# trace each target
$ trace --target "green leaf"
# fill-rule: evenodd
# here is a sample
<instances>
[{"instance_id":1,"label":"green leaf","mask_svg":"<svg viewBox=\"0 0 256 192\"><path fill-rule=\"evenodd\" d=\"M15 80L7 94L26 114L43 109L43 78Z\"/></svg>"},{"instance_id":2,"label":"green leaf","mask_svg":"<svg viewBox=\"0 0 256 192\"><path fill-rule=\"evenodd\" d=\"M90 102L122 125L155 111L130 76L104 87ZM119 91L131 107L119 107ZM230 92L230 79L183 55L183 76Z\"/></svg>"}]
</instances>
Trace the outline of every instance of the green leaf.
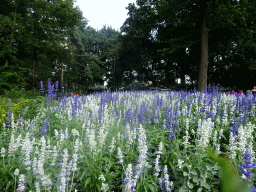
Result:
<instances>
[{"instance_id":1,"label":"green leaf","mask_svg":"<svg viewBox=\"0 0 256 192\"><path fill-rule=\"evenodd\" d=\"M179 189L179 192L187 192L186 188L183 186Z\"/></svg>"},{"instance_id":2,"label":"green leaf","mask_svg":"<svg viewBox=\"0 0 256 192\"><path fill-rule=\"evenodd\" d=\"M193 175L197 175L197 171L193 169L191 172Z\"/></svg>"},{"instance_id":3,"label":"green leaf","mask_svg":"<svg viewBox=\"0 0 256 192\"><path fill-rule=\"evenodd\" d=\"M91 180L91 177L88 177L85 182L84 187L85 189L86 187Z\"/></svg>"},{"instance_id":4,"label":"green leaf","mask_svg":"<svg viewBox=\"0 0 256 192\"><path fill-rule=\"evenodd\" d=\"M210 189L209 183L208 185L205 181L203 185L203 186L208 189Z\"/></svg>"},{"instance_id":5,"label":"green leaf","mask_svg":"<svg viewBox=\"0 0 256 192\"><path fill-rule=\"evenodd\" d=\"M193 181L194 183L198 183L199 181L198 177L197 176L193 176Z\"/></svg>"},{"instance_id":6,"label":"green leaf","mask_svg":"<svg viewBox=\"0 0 256 192\"><path fill-rule=\"evenodd\" d=\"M188 176L188 173L187 172L183 172L183 176Z\"/></svg>"},{"instance_id":7,"label":"green leaf","mask_svg":"<svg viewBox=\"0 0 256 192\"><path fill-rule=\"evenodd\" d=\"M156 191L156 190L152 184L148 184L148 188L151 189L149 190L153 192Z\"/></svg>"},{"instance_id":8,"label":"green leaf","mask_svg":"<svg viewBox=\"0 0 256 192\"><path fill-rule=\"evenodd\" d=\"M96 183L96 188L97 186L98 191L100 191L101 187L99 183Z\"/></svg>"}]
</instances>

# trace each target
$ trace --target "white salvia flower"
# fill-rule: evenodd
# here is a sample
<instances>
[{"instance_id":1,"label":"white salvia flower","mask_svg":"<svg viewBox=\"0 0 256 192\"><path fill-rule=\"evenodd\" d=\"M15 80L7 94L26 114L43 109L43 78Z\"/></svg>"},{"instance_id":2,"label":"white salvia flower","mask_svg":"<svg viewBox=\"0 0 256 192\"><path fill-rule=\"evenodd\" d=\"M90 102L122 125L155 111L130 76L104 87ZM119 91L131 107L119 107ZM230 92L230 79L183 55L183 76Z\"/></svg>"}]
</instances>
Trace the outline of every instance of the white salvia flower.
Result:
<instances>
[{"instance_id":1,"label":"white salvia flower","mask_svg":"<svg viewBox=\"0 0 256 192\"><path fill-rule=\"evenodd\" d=\"M217 130L214 131L213 140L213 145L216 146L217 138Z\"/></svg>"},{"instance_id":2,"label":"white salvia flower","mask_svg":"<svg viewBox=\"0 0 256 192\"><path fill-rule=\"evenodd\" d=\"M75 152L73 155L74 162L71 170L73 171L77 171L78 170L77 166L77 162L76 164L78 157L78 156Z\"/></svg>"},{"instance_id":3,"label":"white salvia flower","mask_svg":"<svg viewBox=\"0 0 256 192\"><path fill-rule=\"evenodd\" d=\"M72 129L71 131L73 136L80 136L79 132L75 129Z\"/></svg>"},{"instance_id":4,"label":"white salvia flower","mask_svg":"<svg viewBox=\"0 0 256 192\"><path fill-rule=\"evenodd\" d=\"M122 152L119 146L118 148L118 153L117 154L119 158L119 160L118 164L122 164L123 162L123 157Z\"/></svg>"},{"instance_id":5,"label":"white salvia flower","mask_svg":"<svg viewBox=\"0 0 256 192\"><path fill-rule=\"evenodd\" d=\"M68 139L68 135L69 137L68 132L68 128L66 128L65 131L65 139Z\"/></svg>"},{"instance_id":6,"label":"white salvia flower","mask_svg":"<svg viewBox=\"0 0 256 192\"><path fill-rule=\"evenodd\" d=\"M19 182L17 190L20 192L25 191L25 177L22 173L19 178L18 184Z\"/></svg>"},{"instance_id":7,"label":"white salvia flower","mask_svg":"<svg viewBox=\"0 0 256 192\"><path fill-rule=\"evenodd\" d=\"M227 126L228 124L228 119L227 118L228 116L225 109L224 111L224 115L222 119L222 123Z\"/></svg>"},{"instance_id":8,"label":"white salvia flower","mask_svg":"<svg viewBox=\"0 0 256 192\"><path fill-rule=\"evenodd\" d=\"M66 183L65 176L62 176L61 179L61 181L59 185L59 191L61 192L65 192L66 190L65 191L66 185L65 181Z\"/></svg>"},{"instance_id":9,"label":"white salvia flower","mask_svg":"<svg viewBox=\"0 0 256 192\"><path fill-rule=\"evenodd\" d=\"M33 162L32 169L33 167L34 174L36 174L37 166L37 157L34 157Z\"/></svg>"},{"instance_id":10,"label":"white salvia flower","mask_svg":"<svg viewBox=\"0 0 256 192\"><path fill-rule=\"evenodd\" d=\"M5 152L6 152L4 147L2 147L1 150L1 155L2 153L1 157L4 157L5 156Z\"/></svg>"},{"instance_id":11,"label":"white salvia flower","mask_svg":"<svg viewBox=\"0 0 256 192\"><path fill-rule=\"evenodd\" d=\"M65 137L65 136L61 131L60 136L60 141L64 141Z\"/></svg>"},{"instance_id":12,"label":"white salvia flower","mask_svg":"<svg viewBox=\"0 0 256 192\"><path fill-rule=\"evenodd\" d=\"M108 133L106 130L104 133L104 129L102 126L99 131L99 137L98 135L99 141L100 146L104 145L105 140Z\"/></svg>"},{"instance_id":13,"label":"white salvia flower","mask_svg":"<svg viewBox=\"0 0 256 192\"><path fill-rule=\"evenodd\" d=\"M21 144L22 134L21 134L17 137L16 142L15 149L19 148L19 147Z\"/></svg>"},{"instance_id":14,"label":"white salvia flower","mask_svg":"<svg viewBox=\"0 0 256 192\"><path fill-rule=\"evenodd\" d=\"M217 155L221 153L220 148L220 144L216 144L216 151L215 151Z\"/></svg>"},{"instance_id":15,"label":"white salvia flower","mask_svg":"<svg viewBox=\"0 0 256 192\"><path fill-rule=\"evenodd\" d=\"M254 154L255 154L254 150L253 149L253 143L251 140L248 146L248 148L249 148L251 152L252 162L254 162L255 158Z\"/></svg>"},{"instance_id":16,"label":"white salvia flower","mask_svg":"<svg viewBox=\"0 0 256 192\"><path fill-rule=\"evenodd\" d=\"M57 138L59 134L57 130L55 129L54 128L54 133L56 138Z\"/></svg>"},{"instance_id":17,"label":"white salvia flower","mask_svg":"<svg viewBox=\"0 0 256 192\"><path fill-rule=\"evenodd\" d=\"M128 148L131 144L132 146L133 141L132 137L132 133L130 129L129 124L127 124L126 129L127 136L127 140Z\"/></svg>"},{"instance_id":18,"label":"white salvia flower","mask_svg":"<svg viewBox=\"0 0 256 192\"><path fill-rule=\"evenodd\" d=\"M14 116L12 112L11 117L11 126L12 128L16 128L16 126L14 122Z\"/></svg>"},{"instance_id":19,"label":"white salvia flower","mask_svg":"<svg viewBox=\"0 0 256 192\"><path fill-rule=\"evenodd\" d=\"M43 156L40 156L39 160L38 161L38 173L40 177L44 176L44 167L43 169L44 160Z\"/></svg>"},{"instance_id":20,"label":"white salvia flower","mask_svg":"<svg viewBox=\"0 0 256 192\"><path fill-rule=\"evenodd\" d=\"M36 192L40 192L40 189L39 182L36 182L35 185L36 188Z\"/></svg>"},{"instance_id":21,"label":"white salvia flower","mask_svg":"<svg viewBox=\"0 0 256 192\"><path fill-rule=\"evenodd\" d=\"M190 144L190 142L188 142L188 141L190 137L187 130L185 132L186 134L187 135L182 137L185 139L183 143L183 144L186 150L188 144Z\"/></svg>"},{"instance_id":22,"label":"white salvia flower","mask_svg":"<svg viewBox=\"0 0 256 192\"><path fill-rule=\"evenodd\" d=\"M96 150L97 146L97 142L95 140L95 131L93 128L91 131L90 129L89 137L89 141L90 151L96 153L98 152Z\"/></svg>"},{"instance_id":23,"label":"white salvia flower","mask_svg":"<svg viewBox=\"0 0 256 192\"><path fill-rule=\"evenodd\" d=\"M132 183L132 164L128 164L128 166L125 173L126 177L125 178L126 183L125 184L125 191L131 191ZM136 186L136 184L133 185Z\"/></svg>"},{"instance_id":24,"label":"white salvia flower","mask_svg":"<svg viewBox=\"0 0 256 192\"><path fill-rule=\"evenodd\" d=\"M119 140L121 140L120 136L120 132L118 132L117 136L117 140L121 141Z\"/></svg>"},{"instance_id":25,"label":"white salvia flower","mask_svg":"<svg viewBox=\"0 0 256 192\"><path fill-rule=\"evenodd\" d=\"M40 140L41 144L41 154L44 158L46 154L46 141L43 135Z\"/></svg>"},{"instance_id":26,"label":"white salvia flower","mask_svg":"<svg viewBox=\"0 0 256 192\"><path fill-rule=\"evenodd\" d=\"M74 151L77 152L79 149L80 144L78 138L77 138L75 142L74 149L75 147Z\"/></svg>"},{"instance_id":27,"label":"white salvia flower","mask_svg":"<svg viewBox=\"0 0 256 192\"><path fill-rule=\"evenodd\" d=\"M157 157L155 161L155 169L154 167L155 171L154 176L158 176L160 171L159 164L160 155L157 155Z\"/></svg>"},{"instance_id":28,"label":"white salvia flower","mask_svg":"<svg viewBox=\"0 0 256 192\"><path fill-rule=\"evenodd\" d=\"M210 133L212 132L212 128L214 125L214 124L209 117L208 119L202 122L202 128L200 134L200 138L199 143L198 145L203 148L207 147L209 142Z\"/></svg>"},{"instance_id":29,"label":"white salvia flower","mask_svg":"<svg viewBox=\"0 0 256 192\"><path fill-rule=\"evenodd\" d=\"M98 179L99 180L105 181L104 175L102 173Z\"/></svg>"},{"instance_id":30,"label":"white salvia flower","mask_svg":"<svg viewBox=\"0 0 256 192\"><path fill-rule=\"evenodd\" d=\"M14 173L15 176L18 176L19 174L19 169L16 169Z\"/></svg>"},{"instance_id":31,"label":"white salvia flower","mask_svg":"<svg viewBox=\"0 0 256 192\"><path fill-rule=\"evenodd\" d=\"M220 129L220 139L223 135L223 129Z\"/></svg>"},{"instance_id":32,"label":"white salvia flower","mask_svg":"<svg viewBox=\"0 0 256 192\"><path fill-rule=\"evenodd\" d=\"M246 150L247 140L246 136L245 135L245 131L242 125L241 124L238 130L238 146L239 146L238 148L241 154L244 154Z\"/></svg>"},{"instance_id":33,"label":"white salvia flower","mask_svg":"<svg viewBox=\"0 0 256 192\"><path fill-rule=\"evenodd\" d=\"M164 172L163 178L161 178L159 179L161 187L164 185L166 191L171 191L172 185L173 187L173 182L171 181L169 181L169 177L170 177L168 174L167 164L166 166L165 164L164 168L163 172ZM161 184L162 182L162 186Z\"/></svg>"},{"instance_id":34,"label":"white salvia flower","mask_svg":"<svg viewBox=\"0 0 256 192\"><path fill-rule=\"evenodd\" d=\"M157 154L161 154L164 155L164 153L162 151L163 147L163 143L161 141L159 144L159 149Z\"/></svg>"},{"instance_id":35,"label":"white salvia flower","mask_svg":"<svg viewBox=\"0 0 256 192\"><path fill-rule=\"evenodd\" d=\"M116 141L115 142L115 137L113 137L112 140L110 147L109 145L110 149L110 153L112 153L114 149L115 145L114 145Z\"/></svg>"},{"instance_id":36,"label":"white salvia flower","mask_svg":"<svg viewBox=\"0 0 256 192\"><path fill-rule=\"evenodd\" d=\"M16 146L14 140L14 136L12 133L11 138L11 140L9 144L8 152L8 156L13 156L13 152L16 150Z\"/></svg>"},{"instance_id":37,"label":"white salvia flower","mask_svg":"<svg viewBox=\"0 0 256 192\"><path fill-rule=\"evenodd\" d=\"M234 139L233 134L234 133L230 132L229 146L230 154L231 152L230 158L233 159L236 157L236 152L237 148L235 142L234 144L235 140L235 137Z\"/></svg>"},{"instance_id":38,"label":"white salvia flower","mask_svg":"<svg viewBox=\"0 0 256 192\"><path fill-rule=\"evenodd\" d=\"M180 170L181 168L181 167L184 161L180 159L178 159L178 166Z\"/></svg>"},{"instance_id":39,"label":"white salvia flower","mask_svg":"<svg viewBox=\"0 0 256 192\"><path fill-rule=\"evenodd\" d=\"M105 192L109 189L108 184L106 184L102 183L102 185L101 190Z\"/></svg>"},{"instance_id":40,"label":"white salvia flower","mask_svg":"<svg viewBox=\"0 0 256 192\"><path fill-rule=\"evenodd\" d=\"M51 180L50 180L48 175L45 176L45 175L41 177L43 187L44 186L45 187L51 185Z\"/></svg>"}]
</instances>

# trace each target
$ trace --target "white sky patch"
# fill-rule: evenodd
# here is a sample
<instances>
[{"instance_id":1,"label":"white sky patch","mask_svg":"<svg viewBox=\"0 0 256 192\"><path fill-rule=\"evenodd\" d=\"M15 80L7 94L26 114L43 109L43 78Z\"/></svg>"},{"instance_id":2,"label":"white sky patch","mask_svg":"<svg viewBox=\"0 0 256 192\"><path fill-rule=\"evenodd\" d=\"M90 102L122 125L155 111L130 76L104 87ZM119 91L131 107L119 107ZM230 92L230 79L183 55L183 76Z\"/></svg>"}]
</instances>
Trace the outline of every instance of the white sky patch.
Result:
<instances>
[{"instance_id":1,"label":"white sky patch","mask_svg":"<svg viewBox=\"0 0 256 192\"><path fill-rule=\"evenodd\" d=\"M74 2L74 7L79 6L80 9L83 13L83 17L87 18L89 21L88 26L90 26L94 28L99 30L105 25L110 26L116 30L120 31L120 28L128 17L127 12L128 14L128 10L125 9L126 6L127 8L129 3L134 3L137 1L135 0L76 0L75 4Z\"/></svg>"}]
</instances>

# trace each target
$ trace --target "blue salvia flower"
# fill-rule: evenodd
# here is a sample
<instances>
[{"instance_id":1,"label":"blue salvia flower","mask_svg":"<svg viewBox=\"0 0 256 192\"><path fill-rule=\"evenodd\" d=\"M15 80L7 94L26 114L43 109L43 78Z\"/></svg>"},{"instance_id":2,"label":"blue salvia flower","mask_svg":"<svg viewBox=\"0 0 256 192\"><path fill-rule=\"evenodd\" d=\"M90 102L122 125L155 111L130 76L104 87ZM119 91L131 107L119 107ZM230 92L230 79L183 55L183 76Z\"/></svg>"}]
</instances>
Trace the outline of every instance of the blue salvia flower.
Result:
<instances>
[{"instance_id":1,"label":"blue salvia flower","mask_svg":"<svg viewBox=\"0 0 256 192\"><path fill-rule=\"evenodd\" d=\"M48 129L49 125L49 115L48 115L45 121L41 121L42 127L43 125L41 132L42 130L42 133L46 140L47 134L47 130L50 130Z\"/></svg>"},{"instance_id":2,"label":"blue salvia flower","mask_svg":"<svg viewBox=\"0 0 256 192\"><path fill-rule=\"evenodd\" d=\"M233 118L234 119L230 120L233 124L232 128L231 129L231 133L232 131L234 138L235 136L238 131L237 127L238 129L238 124L237 123L235 114L233 114ZM237 138L236 139L237 141Z\"/></svg>"},{"instance_id":3,"label":"blue salvia flower","mask_svg":"<svg viewBox=\"0 0 256 192\"><path fill-rule=\"evenodd\" d=\"M55 85L55 91L58 91L58 80Z\"/></svg>"},{"instance_id":4,"label":"blue salvia flower","mask_svg":"<svg viewBox=\"0 0 256 192\"><path fill-rule=\"evenodd\" d=\"M242 169L242 173L243 179L244 177L246 181L251 183L249 179L250 177L254 177L253 176L250 170L253 168L256 168L255 164L253 162L253 165L251 159L252 159L250 150L248 147L247 150L246 149L244 157L245 161L244 160L245 164L242 164L242 162L239 166L238 164L237 167L241 167ZM252 185L252 188L255 192L256 190L254 190L255 188L256 187Z\"/></svg>"},{"instance_id":5,"label":"blue salvia flower","mask_svg":"<svg viewBox=\"0 0 256 192\"><path fill-rule=\"evenodd\" d=\"M38 89L42 92L42 96L44 91L43 83L44 82L40 81L40 89Z\"/></svg>"},{"instance_id":6,"label":"blue salvia flower","mask_svg":"<svg viewBox=\"0 0 256 192\"><path fill-rule=\"evenodd\" d=\"M26 119L24 117L26 114L26 112L28 108L27 106L24 110L22 119Z\"/></svg>"}]
</instances>

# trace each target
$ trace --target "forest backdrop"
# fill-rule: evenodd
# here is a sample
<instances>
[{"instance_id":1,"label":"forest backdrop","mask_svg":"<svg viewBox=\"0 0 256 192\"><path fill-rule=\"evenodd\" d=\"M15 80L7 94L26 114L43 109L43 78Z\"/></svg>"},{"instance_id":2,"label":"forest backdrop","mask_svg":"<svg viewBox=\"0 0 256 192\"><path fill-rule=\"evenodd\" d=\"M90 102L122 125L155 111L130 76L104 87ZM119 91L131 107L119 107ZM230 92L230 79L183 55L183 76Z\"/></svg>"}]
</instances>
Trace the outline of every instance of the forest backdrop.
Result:
<instances>
[{"instance_id":1,"label":"forest backdrop","mask_svg":"<svg viewBox=\"0 0 256 192\"><path fill-rule=\"evenodd\" d=\"M113 90L135 81L163 85L169 88L188 88L196 86L200 92L207 85L219 85L225 87L237 86L241 89L251 89L255 84L256 60L255 56L256 46L255 28L256 24L256 3L252 0L231 0L225 1L211 0L137 0L136 4L128 4L128 17L118 32L109 26L103 26L100 30L96 30L88 25L88 20L82 16L82 12L78 8L74 8L74 0L1 0L0 6L0 94L7 90L17 87L28 90L40 88L40 81L46 82L49 77L54 82L59 81L59 85L64 85L65 91L79 89L85 90L97 84L103 85L104 81L108 81L108 87ZM181 78L181 87L175 82L176 78ZM190 83L186 85L186 77L190 77Z\"/></svg>"}]
</instances>

